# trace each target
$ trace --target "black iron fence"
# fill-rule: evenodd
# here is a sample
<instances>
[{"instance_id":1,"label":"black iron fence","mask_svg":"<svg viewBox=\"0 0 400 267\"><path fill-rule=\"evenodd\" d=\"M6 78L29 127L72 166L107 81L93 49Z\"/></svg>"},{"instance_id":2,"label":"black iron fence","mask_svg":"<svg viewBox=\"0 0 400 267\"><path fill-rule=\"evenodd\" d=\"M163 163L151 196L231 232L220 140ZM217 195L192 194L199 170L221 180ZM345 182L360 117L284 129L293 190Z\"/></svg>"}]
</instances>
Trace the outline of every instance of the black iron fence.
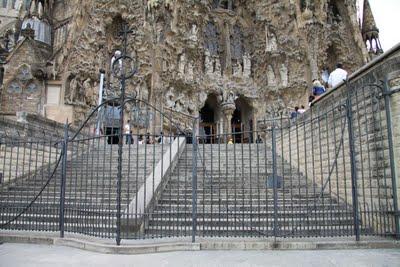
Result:
<instances>
[{"instance_id":1,"label":"black iron fence","mask_svg":"<svg viewBox=\"0 0 400 267\"><path fill-rule=\"evenodd\" d=\"M258 130L213 135L213 145L200 141L211 137L198 134L198 120L190 116L170 111L162 111L134 98L126 100L125 113L131 121L122 128L109 123L101 116L113 116L119 112L102 113L102 108L96 109L86 121L93 135L81 136L70 133L66 125L64 140L35 141L5 140L0 145L0 195L1 229L17 230L60 231L62 237L67 232L107 238L126 239L140 239L174 237L230 237L269 237L273 238L351 236L361 237L366 235L393 236L398 234L398 215L391 139L390 112L387 108L387 97L377 84L355 89L349 88L347 96L320 109L315 107L302 116L292 120L278 119ZM235 135L251 137L247 143ZM108 101L112 108L116 102Z\"/></svg>"}]
</instances>

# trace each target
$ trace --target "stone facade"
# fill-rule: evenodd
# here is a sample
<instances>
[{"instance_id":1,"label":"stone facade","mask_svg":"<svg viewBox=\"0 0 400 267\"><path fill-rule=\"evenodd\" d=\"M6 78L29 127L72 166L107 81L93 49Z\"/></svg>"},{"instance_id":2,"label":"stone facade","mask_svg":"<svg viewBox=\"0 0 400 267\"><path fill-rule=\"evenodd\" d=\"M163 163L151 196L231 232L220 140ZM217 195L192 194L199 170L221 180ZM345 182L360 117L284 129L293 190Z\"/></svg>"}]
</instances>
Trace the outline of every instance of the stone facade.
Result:
<instances>
[{"instance_id":1,"label":"stone facade","mask_svg":"<svg viewBox=\"0 0 400 267\"><path fill-rule=\"evenodd\" d=\"M29 26L36 30L30 42L43 44L47 27L51 26L51 44L45 49L47 53L38 59L33 56L38 49L32 46L5 47L3 55L5 72L1 91L2 101L1 112L25 111L37 113L61 121L69 117L76 123L80 122L90 109L98 103L99 69L105 69L107 85L117 84L110 72L110 61L116 51L123 49L119 35L122 25L127 24L135 33L128 38L128 53L137 59L138 74L126 84L128 92L136 91L141 98L154 105L174 109L197 117L209 97L216 95L219 114L215 114L217 129L230 129L225 125L233 120L235 109L248 109L240 114L240 120L248 128L255 127L255 121L270 113L307 102L312 80L321 78L323 69L333 70L338 61L343 62L346 69L351 73L369 61L371 56L368 52L357 18L356 1L335 0L301 1L288 0L274 1L203 0L199 1L167 0L132 1L75 0L59 1L36 0L22 3L14 29L14 35L18 35L20 29ZM25 96L10 95L7 89L16 69L20 68L22 61L31 67L39 62L44 75L37 82L41 93L34 97L37 101L28 107L21 105L11 108L9 104L19 97L25 101ZM55 104L48 98L58 94L61 100ZM17 44L30 37L19 37L13 41ZM112 86L106 86L106 92L114 91ZM40 37L37 31L44 32Z\"/></svg>"}]
</instances>

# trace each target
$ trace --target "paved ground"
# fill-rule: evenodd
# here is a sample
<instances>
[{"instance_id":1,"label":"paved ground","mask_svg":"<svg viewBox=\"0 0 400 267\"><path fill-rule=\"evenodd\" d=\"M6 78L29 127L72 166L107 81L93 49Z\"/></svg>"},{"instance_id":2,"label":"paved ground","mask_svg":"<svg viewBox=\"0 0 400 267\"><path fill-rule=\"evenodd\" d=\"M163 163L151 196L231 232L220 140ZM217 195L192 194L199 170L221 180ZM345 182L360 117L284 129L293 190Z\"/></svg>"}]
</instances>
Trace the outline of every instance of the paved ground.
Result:
<instances>
[{"instance_id":1,"label":"paved ground","mask_svg":"<svg viewBox=\"0 0 400 267\"><path fill-rule=\"evenodd\" d=\"M27 266L38 266L42 267L53 266L59 267L66 266L110 266L114 267L127 266L172 266L176 267L181 266L205 266L209 267L218 266L243 266L247 267L254 266L316 266L320 267L335 266L400 266L400 250L358 250L314 251L214 251L180 252L139 255L111 255L95 253L72 248L55 246L20 244L4 244L0 246L0 266L10 267Z\"/></svg>"}]
</instances>

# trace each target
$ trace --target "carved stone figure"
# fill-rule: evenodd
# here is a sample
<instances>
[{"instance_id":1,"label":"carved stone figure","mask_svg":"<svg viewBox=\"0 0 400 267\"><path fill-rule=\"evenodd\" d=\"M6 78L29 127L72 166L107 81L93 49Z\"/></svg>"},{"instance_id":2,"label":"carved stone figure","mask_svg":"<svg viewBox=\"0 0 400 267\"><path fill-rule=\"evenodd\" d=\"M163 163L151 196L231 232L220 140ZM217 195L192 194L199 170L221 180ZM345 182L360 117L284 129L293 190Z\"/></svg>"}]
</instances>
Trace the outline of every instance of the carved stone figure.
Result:
<instances>
[{"instance_id":1,"label":"carved stone figure","mask_svg":"<svg viewBox=\"0 0 400 267\"><path fill-rule=\"evenodd\" d=\"M44 55L39 57L33 56L26 59L29 67L33 65L46 66L46 78L55 82L65 81L65 102L75 106L72 117L77 121L82 120L81 114L86 114L97 95L100 69L105 69L106 84L117 97L121 85L120 81L111 74L111 66L121 54L123 43L120 34L122 25L127 24L134 32L128 35L127 46L127 55L137 59L137 73L126 84L128 94L136 87L140 98L155 104L158 96L164 95L166 106L184 111L198 112L204 106L204 100L199 103L197 95L203 92L201 99L221 88L227 91L238 92L246 97L254 99L254 109L264 110L268 99L273 99L280 89L288 88L282 92L286 105L292 100L307 102L305 93L315 76L319 77L323 67L333 68L334 59L340 59L352 73L371 57L363 46L363 37L346 1L301 1L304 9L300 11L300 0L262 1L205 0L195 1L160 0L132 1L97 1L93 0L79 1L79 9L70 4L61 5L56 1L33 0L24 7L16 21L1 33L3 53L0 57L4 58L13 53L15 60L26 51L26 45L19 45L24 38L20 36L22 25L26 18L38 21L56 22L51 36L53 40L48 47L42 45L29 47L29 55ZM4 84L9 84L19 68L13 66L17 60L4 61ZM226 92L220 101L233 104L235 96L229 97ZM342 10L340 27L334 27L334 21ZM311 20L304 20L305 9L311 10ZM4 103L0 103L0 109L7 112ZM26 0L16 0L14 4L19 5ZM115 70L121 69L121 64L117 61ZM1 18L2 26L6 26L5 20ZM43 110L43 106L31 111ZM40 99L45 99L46 95L40 95Z\"/></svg>"},{"instance_id":2,"label":"carved stone figure","mask_svg":"<svg viewBox=\"0 0 400 267\"><path fill-rule=\"evenodd\" d=\"M250 78L251 74L251 59L249 54L245 54L243 57L243 76L246 78Z\"/></svg>"},{"instance_id":3,"label":"carved stone figure","mask_svg":"<svg viewBox=\"0 0 400 267\"><path fill-rule=\"evenodd\" d=\"M170 108L172 109L175 105L174 97L175 97L174 93L173 92L173 88L169 88L165 95L165 101L166 107Z\"/></svg>"},{"instance_id":4,"label":"carved stone figure","mask_svg":"<svg viewBox=\"0 0 400 267\"><path fill-rule=\"evenodd\" d=\"M242 66L237 62L232 64L232 69L233 75L237 77L242 76Z\"/></svg>"},{"instance_id":5,"label":"carved stone figure","mask_svg":"<svg viewBox=\"0 0 400 267\"><path fill-rule=\"evenodd\" d=\"M187 63L187 67L186 80L188 81L192 81L194 77L194 68L191 62L189 62Z\"/></svg>"},{"instance_id":6,"label":"carved stone figure","mask_svg":"<svg viewBox=\"0 0 400 267\"><path fill-rule=\"evenodd\" d=\"M192 42L197 42L198 38L197 36L198 32L198 29L196 24L192 24L189 36L189 40L194 41Z\"/></svg>"},{"instance_id":7,"label":"carved stone figure","mask_svg":"<svg viewBox=\"0 0 400 267\"><path fill-rule=\"evenodd\" d=\"M97 102L97 90L96 86L92 85L92 82L90 78L87 78L83 83L83 87L85 98L86 104L91 106L95 106Z\"/></svg>"},{"instance_id":8,"label":"carved stone figure","mask_svg":"<svg viewBox=\"0 0 400 267\"><path fill-rule=\"evenodd\" d=\"M277 83L275 74L272 66L270 64L267 69L267 76L268 82L268 86L277 86Z\"/></svg>"},{"instance_id":9,"label":"carved stone figure","mask_svg":"<svg viewBox=\"0 0 400 267\"><path fill-rule=\"evenodd\" d=\"M186 56L184 53L180 55L179 60L178 69L179 67L179 73L183 76L185 75L186 63L187 63L186 60Z\"/></svg>"},{"instance_id":10,"label":"carved stone figure","mask_svg":"<svg viewBox=\"0 0 400 267\"><path fill-rule=\"evenodd\" d=\"M212 74L213 72L213 64L210 53L207 49L205 52L204 65L205 73L208 74Z\"/></svg>"},{"instance_id":11,"label":"carved stone figure","mask_svg":"<svg viewBox=\"0 0 400 267\"><path fill-rule=\"evenodd\" d=\"M285 64L281 64L280 71L281 82L281 86L286 87L287 87L289 83L288 82L288 70Z\"/></svg>"},{"instance_id":12,"label":"carved stone figure","mask_svg":"<svg viewBox=\"0 0 400 267\"><path fill-rule=\"evenodd\" d=\"M278 50L277 41L276 35L270 31L268 26L265 27L266 37L266 51L269 52L273 52Z\"/></svg>"},{"instance_id":13,"label":"carved stone figure","mask_svg":"<svg viewBox=\"0 0 400 267\"><path fill-rule=\"evenodd\" d=\"M68 101L71 103L73 103L75 101L77 92L78 90L78 82L76 78L74 78L70 81L69 86L69 94L67 96Z\"/></svg>"}]
</instances>

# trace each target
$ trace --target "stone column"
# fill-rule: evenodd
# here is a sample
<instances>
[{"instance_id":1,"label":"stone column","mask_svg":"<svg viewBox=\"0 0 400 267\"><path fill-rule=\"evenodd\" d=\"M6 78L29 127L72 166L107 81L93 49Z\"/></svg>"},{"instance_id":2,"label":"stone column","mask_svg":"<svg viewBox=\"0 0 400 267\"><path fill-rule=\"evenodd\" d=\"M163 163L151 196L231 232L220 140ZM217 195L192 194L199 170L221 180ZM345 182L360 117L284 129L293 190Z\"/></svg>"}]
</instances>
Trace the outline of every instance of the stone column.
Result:
<instances>
[{"instance_id":1,"label":"stone column","mask_svg":"<svg viewBox=\"0 0 400 267\"><path fill-rule=\"evenodd\" d=\"M224 24L225 48L225 57L226 55L225 63L224 76L226 76L230 77L232 73L232 56L231 52L230 33L230 27L228 23L226 21Z\"/></svg>"},{"instance_id":2,"label":"stone column","mask_svg":"<svg viewBox=\"0 0 400 267\"><path fill-rule=\"evenodd\" d=\"M229 139L232 138L232 131L231 122L232 118L235 108L234 103L232 108L232 104L228 103L222 106L223 109L224 119L225 122L224 125L224 134L226 134L225 142L228 142Z\"/></svg>"},{"instance_id":3,"label":"stone column","mask_svg":"<svg viewBox=\"0 0 400 267\"><path fill-rule=\"evenodd\" d=\"M309 20L305 27L308 45L307 43L308 60L310 65L311 76L311 80L315 79L319 79L318 60L319 54L318 54L320 42L320 34L322 31L322 25L318 22L314 20L310 19L312 20Z\"/></svg>"}]
</instances>

